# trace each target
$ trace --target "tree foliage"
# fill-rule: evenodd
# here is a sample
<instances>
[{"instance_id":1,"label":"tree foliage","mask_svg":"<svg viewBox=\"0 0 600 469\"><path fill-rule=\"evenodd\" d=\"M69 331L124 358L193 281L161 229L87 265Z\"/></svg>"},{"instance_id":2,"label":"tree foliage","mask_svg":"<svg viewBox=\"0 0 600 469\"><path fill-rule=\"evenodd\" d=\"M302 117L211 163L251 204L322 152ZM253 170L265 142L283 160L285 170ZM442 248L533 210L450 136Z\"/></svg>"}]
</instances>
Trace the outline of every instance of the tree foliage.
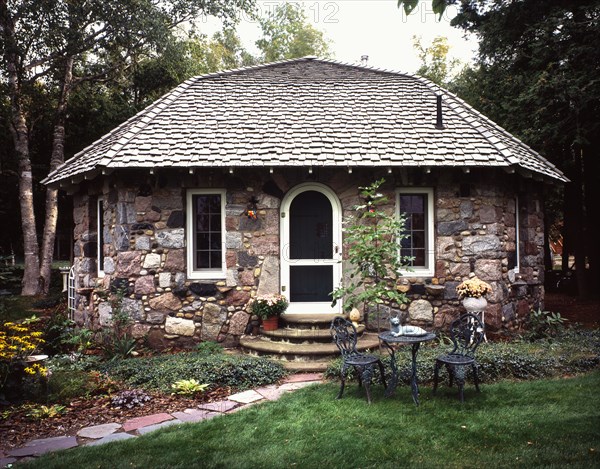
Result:
<instances>
[{"instance_id":1,"label":"tree foliage","mask_svg":"<svg viewBox=\"0 0 600 469\"><path fill-rule=\"evenodd\" d=\"M430 46L423 46L421 38L413 35L413 45L417 52L422 65L415 73L428 79L441 86L447 86L461 63L458 59L450 59L448 55L450 48L447 37L439 36L434 38Z\"/></svg>"},{"instance_id":2,"label":"tree foliage","mask_svg":"<svg viewBox=\"0 0 600 469\"><path fill-rule=\"evenodd\" d=\"M600 3L596 0L581 0L573 2L550 0L542 4L536 0L505 1L498 0L445 0L432 6L439 14L448 5L457 5L458 13L451 24L477 36L479 40L479 53L475 67L464 71L449 87L475 107L526 142L565 172L571 182L564 187L564 249L563 268L567 268L569 255L574 255L580 293L585 296L591 286L600 284L600 246L594 238L595 222L600 214L600 127ZM417 1L400 0L399 4L410 11L416 7Z\"/></svg>"},{"instance_id":3,"label":"tree foliage","mask_svg":"<svg viewBox=\"0 0 600 469\"><path fill-rule=\"evenodd\" d=\"M299 4L283 3L277 6L259 21L263 37L255 43L262 53L261 61L268 62L297 58L312 55L325 58L330 56L329 43L322 32L309 24L306 14Z\"/></svg>"},{"instance_id":4,"label":"tree foliage","mask_svg":"<svg viewBox=\"0 0 600 469\"><path fill-rule=\"evenodd\" d=\"M386 303L399 304L407 302L406 295L397 290L397 283L403 269L410 265L412 258L400 255L400 242L407 236L404 232L405 219L389 213L389 202L386 196L378 191L384 183L383 178L368 186L359 188L363 203L354 207L356 215L344 219L345 241L349 270L343 284L332 293L334 306L341 298L344 302L344 309L348 311L357 306L374 306Z\"/></svg>"},{"instance_id":5,"label":"tree foliage","mask_svg":"<svg viewBox=\"0 0 600 469\"><path fill-rule=\"evenodd\" d=\"M70 99L75 88L83 82L106 81L121 76L141 60L160 54L171 42L174 28L202 14L219 16L228 20L240 9L251 6L252 0L89 0L78 2L63 0L6 0L0 2L0 72L6 86L8 102L2 103L6 113L7 126L12 138L18 187L25 269L22 294L29 295L47 292L49 281L57 219L57 190L51 188L46 191L44 226L41 248L38 237L34 196L35 185L31 155L31 129L38 117L35 113L37 101L32 98L36 89L42 89L52 102L52 126L50 151L45 160L51 171L64 161L65 129Z\"/></svg>"}]
</instances>

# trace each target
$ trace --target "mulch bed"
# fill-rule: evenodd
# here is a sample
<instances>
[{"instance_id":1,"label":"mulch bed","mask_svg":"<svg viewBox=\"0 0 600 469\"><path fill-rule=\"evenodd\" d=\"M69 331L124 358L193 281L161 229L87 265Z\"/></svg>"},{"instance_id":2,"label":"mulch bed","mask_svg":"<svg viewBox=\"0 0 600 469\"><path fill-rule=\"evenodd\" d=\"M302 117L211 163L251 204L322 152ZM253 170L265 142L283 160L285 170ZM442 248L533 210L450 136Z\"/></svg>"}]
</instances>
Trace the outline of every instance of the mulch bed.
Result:
<instances>
[{"instance_id":1,"label":"mulch bed","mask_svg":"<svg viewBox=\"0 0 600 469\"><path fill-rule=\"evenodd\" d=\"M170 413L196 407L202 403L218 401L226 398L232 392L227 388L219 388L212 391L207 391L195 399L176 395L168 395L146 392L153 398L142 406L129 409L119 409L111 406L109 397L97 397L75 400L69 403L66 413L59 416L40 420L36 420L27 416L28 410L22 407L18 408L0 407L0 453L4 450L22 446L32 439L66 435L73 436L82 428L106 423L117 422L122 423L129 419L163 412ZM8 414L5 419L4 412Z\"/></svg>"},{"instance_id":2,"label":"mulch bed","mask_svg":"<svg viewBox=\"0 0 600 469\"><path fill-rule=\"evenodd\" d=\"M600 299L593 299L583 300L573 296L557 293L545 293L545 299L544 310L559 313L572 323L578 323L587 328L600 328Z\"/></svg>"}]
</instances>

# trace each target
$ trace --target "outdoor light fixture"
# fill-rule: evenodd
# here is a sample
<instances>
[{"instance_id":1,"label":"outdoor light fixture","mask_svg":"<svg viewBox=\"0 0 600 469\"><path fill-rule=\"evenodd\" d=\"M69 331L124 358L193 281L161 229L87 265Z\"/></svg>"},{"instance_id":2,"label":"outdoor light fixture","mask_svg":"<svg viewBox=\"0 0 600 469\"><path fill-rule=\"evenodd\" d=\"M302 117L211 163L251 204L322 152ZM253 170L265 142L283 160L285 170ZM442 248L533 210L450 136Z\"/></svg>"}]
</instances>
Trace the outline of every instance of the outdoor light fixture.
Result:
<instances>
[{"instance_id":1,"label":"outdoor light fixture","mask_svg":"<svg viewBox=\"0 0 600 469\"><path fill-rule=\"evenodd\" d=\"M245 214L249 219L257 219L257 207L258 199L254 196L253 195L250 199L246 209Z\"/></svg>"}]
</instances>

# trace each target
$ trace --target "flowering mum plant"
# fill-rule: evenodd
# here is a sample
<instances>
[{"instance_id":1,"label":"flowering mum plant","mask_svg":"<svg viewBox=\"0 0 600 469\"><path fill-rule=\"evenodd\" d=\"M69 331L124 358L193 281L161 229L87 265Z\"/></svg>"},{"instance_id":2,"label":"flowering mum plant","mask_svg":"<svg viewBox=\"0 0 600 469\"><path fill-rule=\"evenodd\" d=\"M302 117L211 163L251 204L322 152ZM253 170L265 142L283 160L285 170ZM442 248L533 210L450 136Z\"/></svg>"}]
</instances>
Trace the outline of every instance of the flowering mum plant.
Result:
<instances>
[{"instance_id":1,"label":"flowering mum plant","mask_svg":"<svg viewBox=\"0 0 600 469\"><path fill-rule=\"evenodd\" d=\"M26 358L31 355L45 342L42 336L42 332L31 330L30 324L38 319L32 318L21 323L7 322L0 326L0 386L4 383L8 376L10 369L17 364L25 364L24 373L31 375L42 374L46 372L46 368L37 363L27 363Z\"/></svg>"},{"instance_id":2,"label":"flowering mum plant","mask_svg":"<svg viewBox=\"0 0 600 469\"><path fill-rule=\"evenodd\" d=\"M249 306L252 313L258 316L262 319L264 319L282 314L288 308L288 301L284 296L275 294L273 295L264 295L256 297L250 300Z\"/></svg>"},{"instance_id":3,"label":"flowering mum plant","mask_svg":"<svg viewBox=\"0 0 600 469\"><path fill-rule=\"evenodd\" d=\"M483 281L476 277L474 277L464 281L457 286L456 289L459 299L470 297L479 298L487 294L492 292L492 287L487 283Z\"/></svg>"}]
</instances>

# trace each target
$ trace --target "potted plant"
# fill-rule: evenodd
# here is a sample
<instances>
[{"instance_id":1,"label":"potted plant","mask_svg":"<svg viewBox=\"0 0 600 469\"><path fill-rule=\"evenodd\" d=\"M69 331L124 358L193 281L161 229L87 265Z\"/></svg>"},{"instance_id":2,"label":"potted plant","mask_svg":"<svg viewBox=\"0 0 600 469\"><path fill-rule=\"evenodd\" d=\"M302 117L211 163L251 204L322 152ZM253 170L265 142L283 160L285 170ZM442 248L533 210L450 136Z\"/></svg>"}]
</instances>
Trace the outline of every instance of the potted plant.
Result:
<instances>
[{"instance_id":1,"label":"potted plant","mask_svg":"<svg viewBox=\"0 0 600 469\"><path fill-rule=\"evenodd\" d=\"M487 283L481 280L477 276L472 276L458 285L456 288L459 300L460 298L464 307L467 312L483 311L487 305L487 301L484 295L492 292L491 286Z\"/></svg>"},{"instance_id":2,"label":"potted plant","mask_svg":"<svg viewBox=\"0 0 600 469\"><path fill-rule=\"evenodd\" d=\"M251 313L257 316L262 320L263 328L266 331L278 329L278 324L279 316L288 308L288 301L284 296L276 294L270 295L261 295L250 300L250 309Z\"/></svg>"}]
</instances>

